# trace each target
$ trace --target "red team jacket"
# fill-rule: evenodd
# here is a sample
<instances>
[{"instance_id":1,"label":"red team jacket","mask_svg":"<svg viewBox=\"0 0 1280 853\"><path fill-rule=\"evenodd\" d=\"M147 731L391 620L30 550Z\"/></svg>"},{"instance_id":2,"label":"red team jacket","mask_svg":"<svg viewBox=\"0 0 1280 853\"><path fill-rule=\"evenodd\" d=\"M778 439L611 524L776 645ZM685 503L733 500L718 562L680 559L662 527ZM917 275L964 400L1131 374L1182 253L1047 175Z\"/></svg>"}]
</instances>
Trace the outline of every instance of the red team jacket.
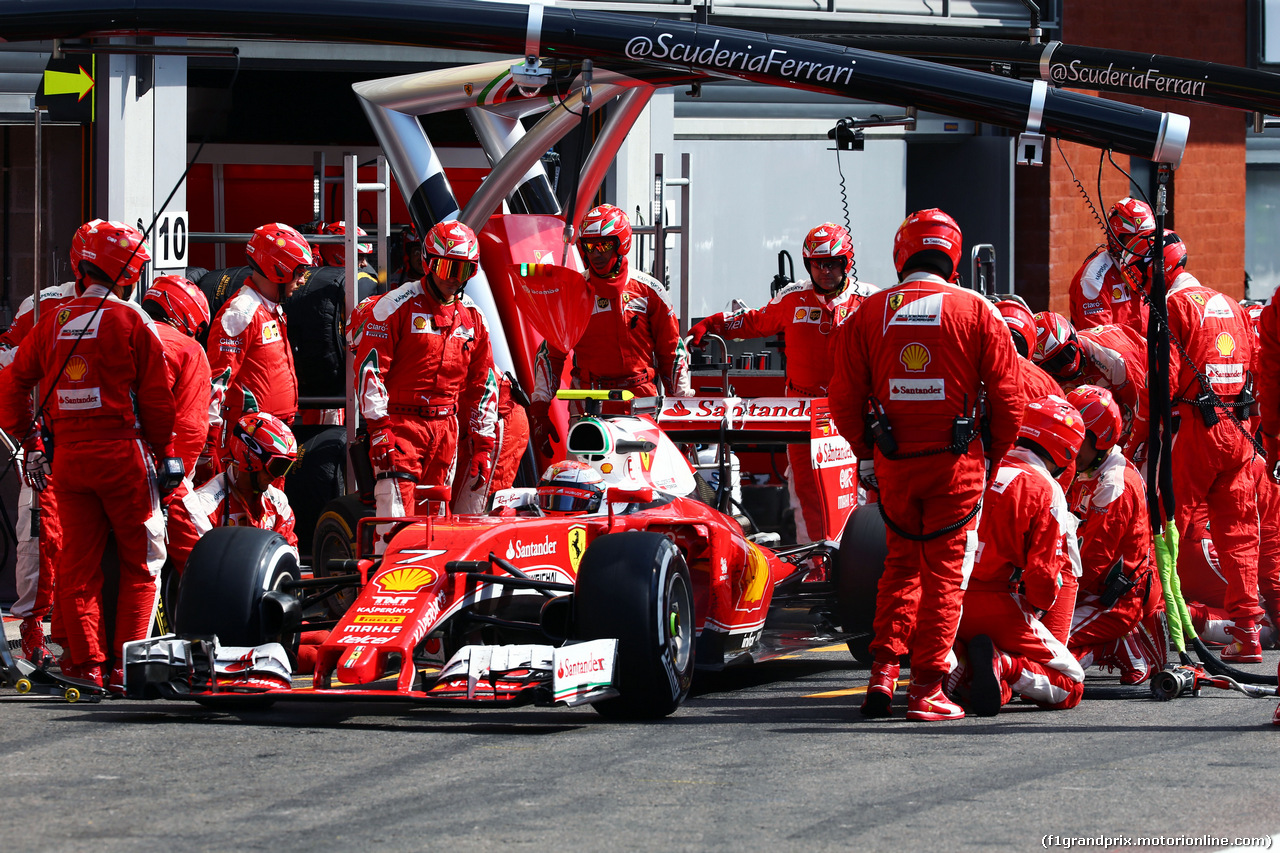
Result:
<instances>
[{"instance_id":1,"label":"red team jacket","mask_svg":"<svg viewBox=\"0 0 1280 853\"><path fill-rule=\"evenodd\" d=\"M274 486L257 496L256 505L248 506L232 488L225 472L217 475L197 489L183 492L181 498L170 503L168 510L168 552L177 571L181 572L196 542L212 528L226 526L247 526L276 532L282 535L291 546L297 547L297 538L294 530L295 518L285 494Z\"/></svg>"},{"instance_id":2,"label":"red team jacket","mask_svg":"<svg viewBox=\"0 0 1280 853\"><path fill-rule=\"evenodd\" d=\"M43 377L59 377L49 399L45 416L59 442L144 439L158 456L170 455L175 411L171 389L173 378L153 323L137 305L108 295L104 286L92 285L80 296L47 313L42 310L41 320L27 337L9 368L0 373L0 410L27 419L0 424L5 430L22 437L30 420L31 402L26 392Z\"/></svg>"},{"instance_id":3,"label":"red team jacket","mask_svg":"<svg viewBox=\"0 0 1280 853\"><path fill-rule=\"evenodd\" d=\"M1132 578L1151 565L1152 539L1147 511L1145 486L1139 470L1119 452L1111 452L1093 473L1078 476L1071 492L1070 503L1076 515L1080 517L1081 555L1083 573L1080 579L1080 589L1097 595L1101 595L1103 579L1117 558L1123 558L1125 575Z\"/></svg>"},{"instance_id":4,"label":"red team jacket","mask_svg":"<svg viewBox=\"0 0 1280 853\"><path fill-rule=\"evenodd\" d=\"M1056 600L1063 572L1071 570L1066 547L1066 528L1057 516L1066 512L1065 501L1055 510L1054 484L1044 466L1030 451L1015 447L1001 462L984 495L984 507L978 533L978 550L968 588L997 592L1012 588L1012 579L1019 573L1026 601L1039 610L1048 610Z\"/></svg>"},{"instance_id":5,"label":"red team jacket","mask_svg":"<svg viewBox=\"0 0 1280 853\"><path fill-rule=\"evenodd\" d=\"M498 386L487 325L474 301L464 295L448 305L442 305L415 280L385 295L376 302L360 336L357 352L357 404L370 426L379 427L388 416L444 416L437 413L455 408L460 424L468 424L471 433L493 440L497 416Z\"/></svg>"},{"instance_id":6,"label":"red team jacket","mask_svg":"<svg viewBox=\"0 0 1280 853\"><path fill-rule=\"evenodd\" d=\"M280 305L265 298L249 284L245 284L219 311L212 324L208 339L209 362L212 379L212 395L209 407L209 425L223 426L224 406L229 417L237 419L255 403L258 411L273 414L287 424L292 422L298 407L298 391L292 352L288 343L284 312Z\"/></svg>"},{"instance_id":7,"label":"red team jacket","mask_svg":"<svg viewBox=\"0 0 1280 853\"><path fill-rule=\"evenodd\" d=\"M657 393L656 378L660 376L669 396L690 396L689 358L677 321L660 282L641 272L625 270L620 288L588 277L585 284L595 292L595 302L586 329L574 348L572 374L583 388L600 387L630 390L638 396L651 396ZM550 401L559 387L566 355L544 343L535 357L533 402Z\"/></svg>"},{"instance_id":8,"label":"red team jacket","mask_svg":"<svg viewBox=\"0 0 1280 853\"><path fill-rule=\"evenodd\" d=\"M834 366L835 351L831 343L835 332L876 289L872 286L859 282L852 283L829 300L820 295L809 280L790 284L781 290L762 308L725 315L718 328L711 326L710 331L737 340L766 337L786 332L787 383L798 394L806 396L825 396Z\"/></svg>"},{"instance_id":9,"label":"red team jacket","mask_svg":"<svg viewBox=\"0 0 1280 853\"><path fill-rule=\"evenodd\" d=\"M1167 294L1167 308L1170 334L1182 343L1196 368L1205 375L1214 391L1225 401L1231 402L1244 388L1247 368L1252 364L1255 337L1250 323L1237 301L1203 285L1193 275L1184 272L1175 279ZM1197 379L1173 346L1171 353L1170 385L1173 398L1195 399L1201 392Z\"/></svg>"},{"instance_id":10,"label":"red team jacket","mask_svg":"<svg viewBox=\"0 0 1280 853\"><path fill-rule=\"evenodd\" d=\"M174 428L174 454L182 459L188 477L194 471L197 460L205 444L208 432L208 411L211 397L210 368L205 351L195 339L164 322L155 322L155 328L163 345L174 376L173 392L176 408L176 418Z\"/></svg>"},{"instance_id":11,"label":"red team jacket","mask_svg":"<svg viewBox=\"0 0 1280 853\"><path fill-rule=\"evenodd\" d=\"M871 458L872 448L864 439L862 403L872 396L885 408L897 441L942 446L950 443L954 417L975 411L980 390L984 388L991 399L992 458L999 459L1013 446L1025 403L1015 349L1006 325L986 299L927 273L915 273L899 285L871 295L843 328L835 368L849 392L831 396L831 410L837 425L860 458Z\"/></svg>"},{"instance_id":12,"label":"red team jacket","mask_svg":"<svg viewBox=\"0 0 1280 853\"><path fill-rule=\"evenodd\" d=\"M1128 327L1145 337L1147 325L1148 309L1139 295L1130 288L1105 246L1099 246L1087 259L1074 276L1069 289L1071 304L1070 319L1076 330L1101 325L1121 324Z\"/></svg>"}]
</instances>

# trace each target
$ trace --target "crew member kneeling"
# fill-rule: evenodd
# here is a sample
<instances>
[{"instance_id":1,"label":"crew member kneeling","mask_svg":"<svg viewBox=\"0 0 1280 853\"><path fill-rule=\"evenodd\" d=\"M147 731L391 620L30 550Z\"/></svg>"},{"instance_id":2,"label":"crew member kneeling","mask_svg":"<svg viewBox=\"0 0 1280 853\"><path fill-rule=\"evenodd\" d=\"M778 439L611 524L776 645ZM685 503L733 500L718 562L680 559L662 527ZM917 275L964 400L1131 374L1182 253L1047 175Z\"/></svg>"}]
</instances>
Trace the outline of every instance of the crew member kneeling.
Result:
<instances>
[{"instance_id":1,"label":"crew member kneeling","mask_svg":"<svg viewBox=\"0 0 1280 853\"><path fill-rule=\"evenodd\" d=\"M1066 539L1068 507L1056 477L1073 461L1084 439L1085 427L1080 413L1061 397L1047 396L1030 403L1024 413L1015 448L1005 456L984 495L977 559L964 598L958 636L968 647L968 709L978 716L992 716L1017 693L1049 709L1068 709L1078 704L1083 694L1083 669L1069 651L1041 622L1036 614L1051 609L1062 583L1061 575L1070 570ZM964 696L963 678L957 695Z\"/></svg>"},{"instance_id":2,"label":"crew member kneeling","mask_svg":"<svg viewBox=\"0 0 1280 853\"><path fill-rule=\"evenodd\" d=\"M277 486L297 459L298 447L292 431L274 415L254 413L243 417L232 427L229 445L232 460L226 469L195 490L187 492L169 506L169 552L175 570L181 573L196 542L214 527L247 526L279 533L296 549L295 518L285 493Z\"/></svg>"}]
</instances>

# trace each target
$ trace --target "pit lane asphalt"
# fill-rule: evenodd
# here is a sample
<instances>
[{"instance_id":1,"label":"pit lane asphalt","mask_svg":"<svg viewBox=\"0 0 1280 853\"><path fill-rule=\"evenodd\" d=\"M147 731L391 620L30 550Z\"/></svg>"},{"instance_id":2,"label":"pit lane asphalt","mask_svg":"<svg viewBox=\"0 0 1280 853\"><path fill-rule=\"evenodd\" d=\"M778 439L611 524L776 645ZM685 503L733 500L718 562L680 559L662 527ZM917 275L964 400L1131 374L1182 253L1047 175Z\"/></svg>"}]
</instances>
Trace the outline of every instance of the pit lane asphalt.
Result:
<instances>
[{"instance_id":1,"label":"pit lane asphalt","mask_svg":"<svg viewBox=\"0 0 1280 853\"><path fill-rule=\"evenodd\" d=\"M1279 728L1269 725L1277 701L1206 688L1202 696L1159 703L1093 669L1084 703L1072 712L1047 712L1016 704L995 718L924 724L903 721L903 688L899 689L893 720L865 720L856 712L867 671L836 647L702 679L681 711L659 724L607 723L589 709L437 710L390 704L278 704L267 712L231 714L185 704L118 700L88 706L0 690L0 851L247 850L255 851L572 849L603 850L1041 850L1044 836L1271 835L1280 830ZM1279 652L1269 652L1257 671L1275 673Z\"/></svg>"}]
</instances>

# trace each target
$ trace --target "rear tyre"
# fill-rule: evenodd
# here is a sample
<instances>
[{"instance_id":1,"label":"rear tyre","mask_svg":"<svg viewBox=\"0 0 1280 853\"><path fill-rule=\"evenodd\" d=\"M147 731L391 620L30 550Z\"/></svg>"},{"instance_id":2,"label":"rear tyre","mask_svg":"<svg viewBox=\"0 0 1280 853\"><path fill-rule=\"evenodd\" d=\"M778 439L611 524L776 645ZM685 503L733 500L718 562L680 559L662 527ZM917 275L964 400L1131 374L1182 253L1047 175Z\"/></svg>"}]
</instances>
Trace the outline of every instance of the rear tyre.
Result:
<instances>
[{"instance_id":1,"label":"rear tyre","mask_svg":"<svg viewBox=\"0 0 1280 853\"><path fill-rule=\"evenodd\" d=\"M592 705L603 717L619 719L657 719L673 713L688 695L693 676L695 629L691 581L683 555L673 543L661 534L646 532L625 532L598 537L588 548L579 567L574 597L574 630L576 639L618 638L617 669L619 696Z\"/></svg>"},{"instance_id":2,"label":"rear tyre","mask_svg":"<svg viewBox=\"0 0 1280 853\"><path fill-rule=\"evenodd\" d=\"M868 504L856 508L846 521L838 557L836 614L844 631L855 635L846 642L852 656L862 664L871 664L872 656L869 647L874 637L873 623L875 614L878 582L883 572L887 550L885 526L876 505Z\"/></svg>"},{"instance_id":3,"label":"rear tyre","mask_svg":"<svg viewBox=\"0 0 1280 853\"><path fill-rule=\"evenodd\" d=\"M330 502L324 509L317 522L312 542L312 569L314 578L323 578L346 573L335 568L330 568L330 562L358 558L355 536L359 519L373 516L374 509L363 504L358 494L344 496ZM352 587L343 589L325 599L324 604L332 617L340 618L352 604L358 591Z\"/></svg>"}]
</instances>

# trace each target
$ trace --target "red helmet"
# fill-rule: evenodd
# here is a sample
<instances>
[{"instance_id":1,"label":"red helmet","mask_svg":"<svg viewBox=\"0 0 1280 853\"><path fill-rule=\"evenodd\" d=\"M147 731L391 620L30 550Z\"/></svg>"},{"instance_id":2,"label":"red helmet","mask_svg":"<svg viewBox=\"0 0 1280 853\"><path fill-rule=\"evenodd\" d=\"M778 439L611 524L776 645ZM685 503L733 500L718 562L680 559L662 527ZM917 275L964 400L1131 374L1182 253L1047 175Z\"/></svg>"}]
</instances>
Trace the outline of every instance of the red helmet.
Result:
<instances>
[{"instance_id":1,"label":"red helmet","mask_svg":"<svg viewBox=\"0 0 1280 853\"><path fill-rule=\"evenodd\" d=\"M1122 262L1130 279L1145 286L1150 284L1151 257L1154 246L1153 233L1130 238L1122 255ZM1166 285L1170 285L1185 267L1187 259L1186 245L1175 232L1165 229L1164 234L1163 257L1164 261L1164 273Z\"/></svg>"},{"instance_id":2,"label":"red helmet","mask_svg":"<svg viewBox=\"0 0 1280 853\"><path fill-rule=\"evenodd\" d=\"M284 476L298 457L298 445L292 432L279 418L267 413L252 413L244 416L232 427L231 457L243 473L250 474L266 471L274 481Z\"/></svg>"},{"instance_id":3,"label":"red helmet","mask_svg":"<svg viewBox=\"0 0 1280 853\"><path fill-rule=\"evenodd\" d=\"M1035 320L1028 308L1020 302L1013 300L1000 300L994 304L1010 330L1016 348L1021 356L1028 358L1037 340L1037 332Z\"/></svg>"},{"instance_id":4,"label":"red helmet","mask_svg":"<svg viewBox=\"0 0 1280 853\"><path fill-rule=\"evenodd\" d=\"M139 280L143 265L152 259L142 234L136 228L121 222L96 219L82 225L75 233L70 251L70 259L74 275L78 283L86 272L91 272L118 287L132 287Z\"/></svg>"},{"instance_id":5,"label":"red helmet","mask_svg":"<svg viewBox=\"0 0 1280 853\"><path fill-rule=\"evenodd\" d=\"M840 257L844 258L844 272L848 271L853 261L854 253L851 236L845 228L837 224L826 222L812 229L805 238L802 251L807 268L809 260Z\"/></svg>"},{"instance_id":6,"label":"red helmet","mask_svg":"<svg viewBox=\"0 0 1280 853\"><path fill-rule=\"evenodd\" d=\"M372 318L373 307L382 294L373 294L360 301L352 311L348 318L345 331L349 349L354 354L358 347L366 325Z\"/></svg>"},{"instance_id":7,"label":"red helmet","mask_svg":"<svg viewBox=\"0 0 1280 853\"><path fill-rule=\"evenodd\" d=\"M1095 435L1095 446L1098 451L1105 452L1115 446L1121 439L1123 432L1123 417L1110 390L1098 386L1085 384L1074 389L1067 394L1066 399L1081 415L1084 421L1085 429Z\"/></svg>"},{"instance_id":8,"label":"red helmet","mask_svg":"<svg viewBox=\"0 0 1280 853\"><path fill-rule=\"evenodd\" d=\"M423 243L424 269L446 279L460 279L465 282L474 276L479 267L479 245L477 237L470 227L458 221L448 221L435 224L427 233Z\"/></svg>"},{"instance_id":9,"label":"red helmet","mask_svg":"<svg viewBox=\"0 0 1280 853\"><path fill-rule=\"evenodd\" d=\"M326 266L345 266L345 243L326 243L321 245L321 254ZM344 236L346 232L344 220L326 224L320 233L328 235L337 235ZM373 250L372 245L366 242L357 242L357 252L360 256L371 254ZM357 225L356 231L358 236L367 236L367 232Z\"/></svg>"},{"instance_id":10,"label":"red helmet","mask_svg":"<svg viewBox=\"0 0 1280 853\"><path fill-rule=\"evenodd\" d=\"M209 327L211 318L208 301L204 293L193 283L184 277L172 275L155 278L142 300L142 305L154 304L162 313L164 317L174 322L180 330L191 337L202 336Z\"/></svg>"},{"instance_id":11,"label":"red helmet","mask_svg":"<svg viewBox=\"0 0 1280 853\"><path fill-rule=\"evenodd\" d=\"M1053 312L1038 312L1034 317L1036 331L1035 344L1031 354L1031 359L1054 377L1063 380L1070 380L1079 375L1083 365L1083 353L1074 329L1067 318Z\"/></svg>"},{"instance_id":12,"label":"red helmet","mask_svg":"<svg viewBox=\"0 0 1280 853\"><path fill-rule=\"evenodd\" d=\"M1085 437L1085 423L1079 411L1059 395L1048 395L1033 401L1027 405L1017 437L1028 439L1046 451L1058 468L1065 468L1076 457Z\"/></svg>"},{"instance_id":13,"label":"red helmet","mask_svg":"<svg viewBox=\"0 0 1280 853\"><path fill-rule=\"evenodd\" d=\"M937 208L913 212L901 224L894 238L893 259L896 270L901 278L904 269L909 269L921 263L946 270L949 262L949 271L944 276L954 281L958 273L962 250L963 238L959 227L953 218Z\"/></svg>"},{"instance_id":14,"label":"red helmet","mask_svg":"<svg viewBox=\"0 0 1280 853\"><path fill-rule=\"evenodd\" d=\"M537 502L545 514L570 514L594 512L600 508L604 497L605 487L601 474L589 465L579 461L567 460L555 463L546 469L537 488Z\"/></svg>"},{"instance_id":15,"label":"red helmet","mask_svg":"<svg viewBox=\"0 0 1280 853\"><path fill-rule=\"evenodd\" d=\"M298 231L288 225L280 223L272 223L258 227L253 233L245 248L249 265L274 284L285 284L294 280L300 267L310 267L316 265L310 245Z\"/></svg>"},{"instance_id":16,"label":"red helmet","mask_svg":"<svg viewBox=\"0 0 1280 853\"><path fill-rule=\"evenodd\" d=\"M1154 213L1148 203L1127 197L1115 203L1110 210L1107 220L1109 250L1114 254L1119 254L1134 235L1148 235L1155 231L1156 225Z\"/></svg>"},{"instance_id":17,"label":"red helmet","mask_svg":"<svg viewBox=\"0 0 1280 853\"><path fill-rule=\"evenodd\" d=\"M615 237L618 242L617 251L620 256L627 256L631 250L632 234L631 224L625 212L616 206L605 204L591 209L584 218L579 235L579 244L585 239Z\"/></svg>"}]
</instances>

